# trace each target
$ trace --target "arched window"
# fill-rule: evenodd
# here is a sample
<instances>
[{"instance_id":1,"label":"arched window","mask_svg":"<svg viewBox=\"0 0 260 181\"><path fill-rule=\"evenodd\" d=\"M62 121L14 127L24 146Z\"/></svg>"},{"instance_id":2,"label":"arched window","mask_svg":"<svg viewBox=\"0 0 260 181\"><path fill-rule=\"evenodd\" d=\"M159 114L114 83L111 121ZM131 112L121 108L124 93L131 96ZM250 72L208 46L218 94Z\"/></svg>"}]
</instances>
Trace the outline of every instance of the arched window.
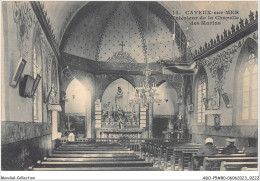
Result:
<instances>
[{"instance_id":1,"label":"arched window","mask_svg":"<svg viewBox=\"0 0 260 181\"><path fill-rule=\"evenodd\" d=\"M196 110L197 115L196 118L198 123L205 123L206 118L205 111L205 105L203 99L207 97L207 78L206 73L204 69L200 69L200 73L198 74L197 81L197 96L196 94L197 100L196 99L197 105L197 112Z\"/></svg>"},{"instance_id":2,"label":"arched window","mask_svg":"<svg viewBox=\"0 0 260 181\"><path fill-rule=\"evenodd\" d=\"M40 82L33 96L33 121L36 122L42 122L42 96L41 98L42 92L42 87L41 82ZM41 73L41 62L37 55L36 47L34 47L33 52L33 78L36 79L37 75Z\"/></svg>"},{"instance_id":3,"label":"arched window","mask_svg":"<svg viewBox=\"0 0 260 181\"><path fill-rule=\"evenodd\" d=\"M241 92L237 95L241 95L241 99L239 103L241 111L238 113L241 113L240 118L237 123L244 124L255 124L257 123L258 115L258 81L257 74L258 72L257 57L251 52L247 58L247 61L243 64L242 64L240 72L242 77L241 76L241 81L238 88Z\"/></svg>"}]
</instances>

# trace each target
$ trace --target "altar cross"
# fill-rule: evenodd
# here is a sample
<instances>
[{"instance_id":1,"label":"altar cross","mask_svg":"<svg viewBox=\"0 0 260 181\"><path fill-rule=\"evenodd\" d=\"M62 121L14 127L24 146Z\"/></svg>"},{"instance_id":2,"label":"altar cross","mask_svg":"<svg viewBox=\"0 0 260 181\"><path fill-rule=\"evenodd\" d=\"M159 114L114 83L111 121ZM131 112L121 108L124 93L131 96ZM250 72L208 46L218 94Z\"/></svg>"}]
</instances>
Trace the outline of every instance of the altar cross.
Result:
<instances>
[{"instance_id":1,"label":"altar cross","mask_svg":"<svg viewBox=\"0 0 260 181\"><path fill-rule=\"evenodd\" d=\"M123 51L123 47L126 45L123 43L123 40L121 44L119 44L121 47L121 51Z\"/></svg>"}]
</instances>

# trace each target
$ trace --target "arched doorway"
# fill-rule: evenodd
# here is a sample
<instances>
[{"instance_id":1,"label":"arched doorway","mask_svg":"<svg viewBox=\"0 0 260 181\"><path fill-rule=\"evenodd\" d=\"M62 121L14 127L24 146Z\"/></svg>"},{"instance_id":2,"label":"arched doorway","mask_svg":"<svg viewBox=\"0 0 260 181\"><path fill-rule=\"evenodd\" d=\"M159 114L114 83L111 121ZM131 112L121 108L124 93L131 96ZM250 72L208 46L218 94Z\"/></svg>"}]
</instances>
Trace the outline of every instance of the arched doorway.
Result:
<instances>
[{"instance_id":1,"label":"arched doorway","mask_svg":"<svg viewBox=\"0 0 260 181\"><path fill-rule=\"evenodd\" d=\"M87 132L87 122L91 120L91 94L89 90L85 88L79 80L75 79L73 79L66 89L66 93L65 114L65 135L71 132L72 132L78 137L83 137L88 135Z\"/></svg>"},{"instance_id":2,"label":"arched doorway","mask_svg":"<svg viewBox=\"0 0 260 181\"><path fill-rule=\"evenodd\" d=\"M162 100L160 104L158 104L154 103L153 110L153 125L152 130L154 139L155 138L162 138L164 137L164 133L168 132L169 130L173 130L174 123L176 120L177 115L179 111L177 101L178 103L178 96L176 91L172 85L167 82L163 82L158 88L158 91Z\"/></svg>"}]
</instances>

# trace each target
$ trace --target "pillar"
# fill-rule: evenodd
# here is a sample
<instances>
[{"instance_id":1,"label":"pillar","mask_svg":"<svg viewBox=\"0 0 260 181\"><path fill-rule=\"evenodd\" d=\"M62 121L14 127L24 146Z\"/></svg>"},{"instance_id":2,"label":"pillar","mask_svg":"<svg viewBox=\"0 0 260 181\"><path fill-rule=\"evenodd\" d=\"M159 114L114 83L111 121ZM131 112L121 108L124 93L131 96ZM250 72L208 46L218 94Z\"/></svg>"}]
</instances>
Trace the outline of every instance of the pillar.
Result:
<instances>
[{"instance_id":1,"label":"pillar","mask_svg":"<svg viewBox=\"0 0 260 181\"><path fill-rule=\"evenodd\" d=\"M91 114L90 112L91 116L91 120L89 121L91 121L89 131L90 129L90 132L91 138L95 138L96 134L95 129L95 106L96 96L92 96L91 101Z\"/></svg>"},{"instance_id":2,"label":"pillar","mask_svg":"<svg viewBox=\"0 0 260 181\"><path fill-rule=\"evenodd\" d=\"M58 132L58 112L62 111L62 110L60 105L48 105L48 110L52 111L52 140L57 140L55 139L61 138L61 134L62 133Z\"/></svg>"},{"instance_id":3,"label":"pillar","mask_svg":"<svg viewBox=\"0 0 260 181\"><path fill-rule=\"evenodd\" d=\"M153 138L152 132L153 126L153 103L149 103L148 110L148 138Z\"/></svg>"},{"instance_id":4,"label":"pillar","mask_svg":"<svg viewBox=\"0 0 260 181\"><path fill-rule=\"evenodd\" d=\"M54 140L58 138L58 111L52 111L52 140Z\"/></svg>"},{"instance_id":5,"label":"pillar","mask_svg":"<svg viewBox=\"0 0 260 181\"><path fill-rule=\"evenodd\" d=\"M92 110L92 98L91 101L87 101L86 103L86 107L85 122L85 137L88 138L92 138L92 120L91 122L92 116L91 112Z\"/></svg>"}]
</instances>

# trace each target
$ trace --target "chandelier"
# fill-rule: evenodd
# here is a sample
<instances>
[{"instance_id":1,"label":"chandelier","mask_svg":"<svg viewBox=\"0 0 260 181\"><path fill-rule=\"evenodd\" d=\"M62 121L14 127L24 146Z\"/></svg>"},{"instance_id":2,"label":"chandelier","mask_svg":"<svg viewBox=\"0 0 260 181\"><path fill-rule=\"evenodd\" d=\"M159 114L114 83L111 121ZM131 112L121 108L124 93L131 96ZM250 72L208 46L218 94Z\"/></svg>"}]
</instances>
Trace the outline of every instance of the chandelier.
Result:
<instances>
[{"instance_id":1,"label":"chandelier","mask_svg":"<svg viewBox=\"0 0 260 181\"><path fill-rule=\"evenodd\" d=\"M133 100L131 100L132 103L139 104L143 107L148 107L150 103L155 103L153 102L160 104L162 100L161 99L157 88L155 84L156 83L149 84L149 82L151 74L151 70L146 66L146 68L143 74L145 75L145 79L143 83L138 85L135 89L135 96ZM146 64L147 66L147 61Z\"/></svg>"},{"instance_id":2,"label":"chandelier","mask_svg":"<svg viewBox=\"0 0 260 181\"><path fill-rule=\"evenodd\" d=\"M139 104L143 107L149 108L148 107L148 106L154 103L158 103L159 106L162 100L160 97L158 90L155 84L156 83L149 84L150 78L152 72L148 67L148 59L149 58L145 57L145 61L146 67L143 73L145 77L145 79L143 83L136 87L135 88L135 92L134 99L130 100L130 103ZM148 4L147 2L147 30L148 28Z\"/></svg>"}]
</instances>

